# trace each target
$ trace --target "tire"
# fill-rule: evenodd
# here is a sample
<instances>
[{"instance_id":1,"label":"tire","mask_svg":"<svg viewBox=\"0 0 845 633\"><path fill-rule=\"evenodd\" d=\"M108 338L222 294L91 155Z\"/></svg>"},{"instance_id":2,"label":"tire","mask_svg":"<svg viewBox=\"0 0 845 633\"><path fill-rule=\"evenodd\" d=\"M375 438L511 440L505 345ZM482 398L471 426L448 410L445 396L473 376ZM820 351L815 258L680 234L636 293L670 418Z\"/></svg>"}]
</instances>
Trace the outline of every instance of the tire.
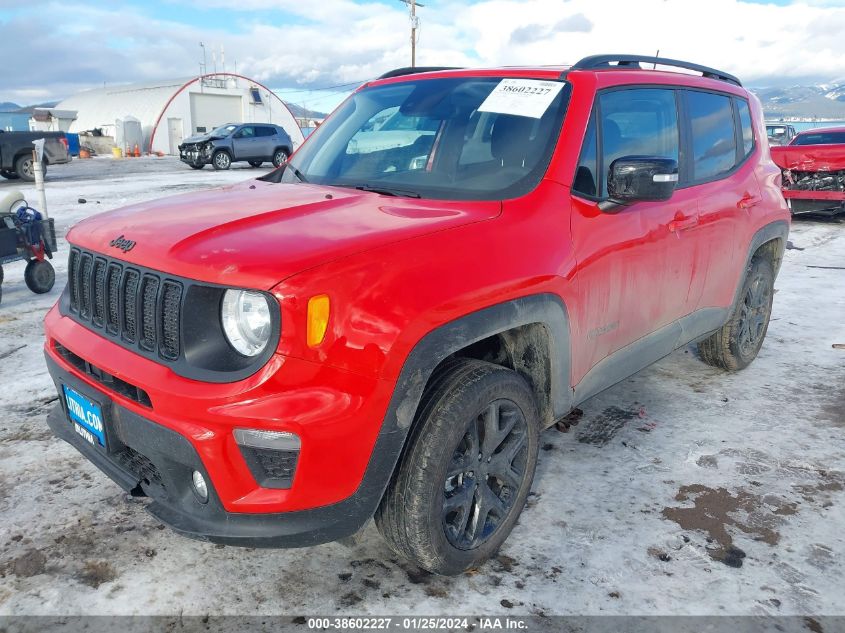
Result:
<instances>
[{"instance_id":1,"label":"tire","mask_svg":"<svg viewBox=\"0 0 845 633\"><path fill-rule=\"evenodd\" d=\"M529 493L537 461L539 438L539 416L532 391L525 379L514 371L483 361L460 359L450 362L433 376L422 398L411 437L375 516L376 526L392 549L424 569L437 574L454 575L482 564L496 553L515 525ZM493 426L505 434L491 442L484 431ZM476 519L483 514L483 524ZM508 423L513 428L504 431Z\"/></svg>"},{"instance_id":2,"label":"tire","mask_svg":"<svg viewBox=\"0 0 845 633\"><path fill-rule=\"evenodd\" d=\"M230 154L225 150L217 150L212 157L212 164L215 170L228 170L231 166L232 160Z\"/></svg>"},{"instance_id":3,"label":"tire","mask_svg":"<svg viewBox=\"0 0 845 633\"><path fill-rule=\"evenodd\" d=\"M28 182L32 182L35 180L34 171L34 162L31 155L23 154L16 159L15 164L15 173L20 179ZM42 162L42 173L46 176L46 163Z\"/></svg>"},{"instance_id":4,"label":"tire","mask_svg":"<svg viewBox=\"0 0 845 633\"><path fill-rule=\"evenodd\" d=\"M27 286L33 293L42 294L49 292L53 288L55 281L55 272L51 264L47 261L30 260L27 264L24 274L25 282Z\"/></svg>"},{"instance_id":5,"label":"tire","mask_svg":"<svg viewBox=\"0 0 845 633\"><path fill-rule=\"evenodd\" d=\"M248 161L249 165L253 167L254 168L260 168L263 163L263 161Z\"/></svg>"},{"instance_id":6,"label":"tire","mask_svg":"<svg viewBox=\"0 0 845 633\"><path fill-rule=\"evenodd\" d=\"M756 358L765 337L770 319L774 289L774 274L771 260L765 257L758 257L753 259L747 270L737 304L734 308L729 321L719 330L697 345L701 359L708 364L729 371L737 371L745 368Z\"/></svg>"},{"instance_id":7,"label":"tire","mask_svg":"<svg viewBox=\"0 0 845 633\"><path fill-rule=\"evenodd\" d=\"M4 267L0 266L0 303L2 303L2 285L4 278L4 273L3 268Z\"/></svg>"},{"instance_id":8,"label":"tire","mask_svg":"<svg viewBox=\"0 0 845 633\"><path fill-rule=\"evenodd\" d=\"M13 171L4 170L0 171L0 176L10 180L15 180L19 178L19 176Z\"/></svg>"},{"instance_id":9,"label":"tire","mask_svg":"<svg viewBox=\"0 0 845 633\"><path fill-rule=\"evenodd\" d=\"M205 165L203 164L190 164L190 167L195 170L199 170L203 169Z\"/></svg>"},{"instance_id":10,"label":"tire","mask_svg":"<svg viewBox=\"0 0 845 633\"><path fill-rule=\"evenodd\" d=\"M272 160L273 166L276 168L280 167L284 162L286 162L289 156L289 152L284 148L280 148L274 151Z\"/></svg>"}]
</instances>

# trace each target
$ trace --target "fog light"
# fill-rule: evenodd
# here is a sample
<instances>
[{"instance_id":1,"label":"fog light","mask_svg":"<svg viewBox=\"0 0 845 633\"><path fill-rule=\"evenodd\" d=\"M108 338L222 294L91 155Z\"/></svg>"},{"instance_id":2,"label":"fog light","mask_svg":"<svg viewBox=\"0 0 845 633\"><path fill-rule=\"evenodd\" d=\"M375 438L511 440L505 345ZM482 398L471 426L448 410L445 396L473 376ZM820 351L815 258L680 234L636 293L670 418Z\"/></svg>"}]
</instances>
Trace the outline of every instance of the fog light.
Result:
<instances>
[{"instance_id":1,"label":"fog light","mask_svg":"<svg viewBox=\"0 0 845 633\"><path fill-rule=\"evenodd\" d=\"M192 474L192 483L194 491L198 498L202 503L206 503L208 500L208 488L205 480L203 476L200 472L195 470Z\"/></svg>"}]
</instances>

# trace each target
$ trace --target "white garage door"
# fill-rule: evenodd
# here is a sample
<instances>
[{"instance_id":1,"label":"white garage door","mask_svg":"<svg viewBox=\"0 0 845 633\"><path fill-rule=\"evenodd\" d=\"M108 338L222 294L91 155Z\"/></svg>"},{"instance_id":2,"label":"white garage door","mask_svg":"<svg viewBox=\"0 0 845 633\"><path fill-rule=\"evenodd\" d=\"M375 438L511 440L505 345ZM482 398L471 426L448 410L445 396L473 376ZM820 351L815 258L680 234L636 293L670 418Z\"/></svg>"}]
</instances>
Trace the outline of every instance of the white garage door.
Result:
<instances>
[{"instance_id":1,"label":"white garage door","mask_svg":"<svg viewBox=\"0 0 845 633\"><path fill-rule=\"evenodd\" d=\"M200 94L192 93L190 97L191 115L193 128L190 132L193 134L210 131L216 127L231 122L239 123L243 121L242 96L219 95L213 94Z\"/></svg>"}]
</instances>

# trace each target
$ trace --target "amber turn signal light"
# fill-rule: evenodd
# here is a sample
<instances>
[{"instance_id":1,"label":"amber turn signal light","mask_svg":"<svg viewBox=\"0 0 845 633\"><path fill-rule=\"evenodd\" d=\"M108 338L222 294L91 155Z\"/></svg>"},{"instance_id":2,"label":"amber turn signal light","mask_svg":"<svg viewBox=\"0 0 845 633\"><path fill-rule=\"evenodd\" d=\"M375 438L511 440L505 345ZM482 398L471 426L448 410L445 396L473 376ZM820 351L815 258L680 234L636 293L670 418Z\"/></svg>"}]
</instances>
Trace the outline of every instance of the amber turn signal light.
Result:
<instances>
[{"instance_id":1,"label":"amber turn signal light","mask_svg":"<svg viewBox=\"0 0 845 633\"><path fill-rule=\"evenodd\" d=\"M307 343L309 347L315 347L321 344L324 340L327 329L330 311L330 301L328 295L323 294L311 297L308 302L307 315Z\"/></svg>"}]
</instances>

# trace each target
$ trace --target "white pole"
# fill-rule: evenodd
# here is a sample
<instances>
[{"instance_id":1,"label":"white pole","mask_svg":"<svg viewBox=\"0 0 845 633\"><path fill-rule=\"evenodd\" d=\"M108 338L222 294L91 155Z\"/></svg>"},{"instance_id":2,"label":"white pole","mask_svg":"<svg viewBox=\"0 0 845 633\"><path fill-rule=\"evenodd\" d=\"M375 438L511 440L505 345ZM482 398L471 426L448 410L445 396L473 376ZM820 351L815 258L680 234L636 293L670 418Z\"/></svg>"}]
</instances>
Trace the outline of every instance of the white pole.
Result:
<instances>
[{"instance_id":1,"label":"white pole","mask_svg":"<svg viewBox=\"0 0 845 633\"><path fill-rule=\"evenodd\" d=\"M47 204L44 183L44 173L42 167L43 150L45 139L39 139L32 142L35 147L33 151L33 165L36 191L38 195L40 208L39 208L44 220L48 219Z\"/></svg>"}]
</instances>

